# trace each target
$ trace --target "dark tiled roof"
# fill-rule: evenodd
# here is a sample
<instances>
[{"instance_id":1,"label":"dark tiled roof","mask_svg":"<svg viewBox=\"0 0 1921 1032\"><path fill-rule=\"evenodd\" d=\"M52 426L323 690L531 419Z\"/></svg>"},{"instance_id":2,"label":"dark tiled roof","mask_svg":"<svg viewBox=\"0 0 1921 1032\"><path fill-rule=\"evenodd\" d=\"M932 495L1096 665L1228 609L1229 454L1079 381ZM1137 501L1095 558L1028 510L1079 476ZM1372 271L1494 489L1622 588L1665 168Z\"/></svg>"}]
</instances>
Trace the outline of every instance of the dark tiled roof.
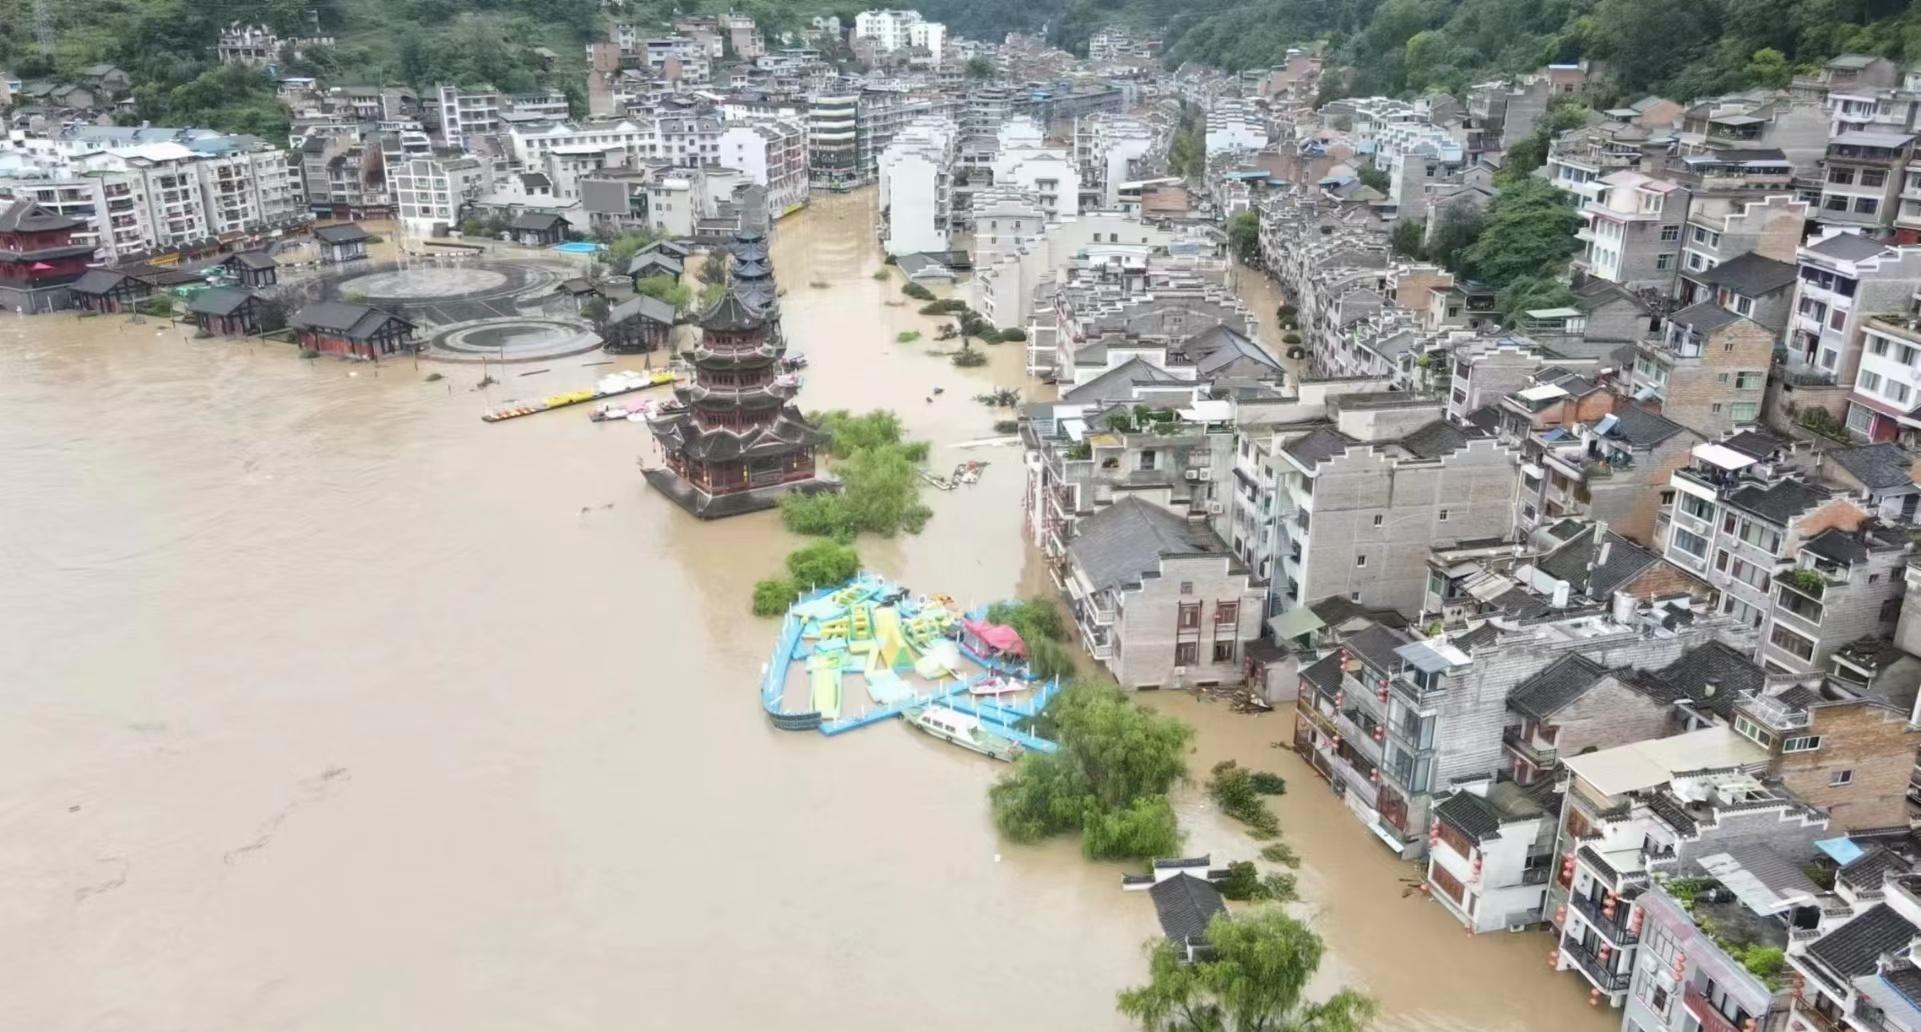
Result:
<instances>
[{"instance_id":1,"label":"dark tiled roof","mask_svg":"<svg viewBox=\"0 0 1921 1032\"><path fill-rule=\"evenodd\" d=\"M1740 432L1722 442L1723 446L1757 459L1767 458L1782 447L1783 443L1777 438L1763 431L1750 429Z\"/></svg>"},{"instance_id":2,"label":"dark tiled roof","mask_svg":"<svg viewBox=\"0 0 1921 1032\"><path fill-rule=\"evenodd\" d=\"M279 263L265 251L242 251L231 256L225 261L255 270L275 269Z\"/></svg>"},{"instance_id":3,"label":"dark tiled roof","mask_svg":"<svg viewBox=\"0 0 1921 1032\"><path fill-rule=\"evenodd\" d=\"M1412 639L1377 624L1366 627L1344 639L1342 644L1375 667L1391 674L1400 670L1402 661L1396 650Z\"/></svg>"},{"instance_id":4,"label":"dark tiled roof","mask_svg":"<svg viewBox=\"0 0 1921 1032\"><path fill-rule=\"evenodd\" d=\"M1490 621L1464 633L1454 636L1451 641L1455 646L1471 653L1474 648L1498 639L1499 629Z\"/></svg>"},{"instance_id":5,"label":"dark tiled roof","mask_svg":"<svg viewBox=\"0 0 1921 1032\"><path fill-rule=\"evenodd\" d=\"M1331 428L1319 427L1309 433L1286 444L1283 450L1310 469L1322 462L1344 454L1350 445L1348 439Z\"/></svg>"},{"instance_id":6,"label":"dark tiled roof","mask_svg":"<svg viewBox=\"0 0 1921 1032\"><path fill-rule=\"evenodd\" d=\"M1843 261L1857 261L1876 256L1888 249L1887 245L1855 233L1840 232L1824 240L1809 246L1808 250L1821 255Z\"/></svg>"},{"instance_id":7,"label":"dark tiled roof","mask_svg":"<svg viewBox=\"0 0 1921 1032\"><path fill-rule=\"evenodd\" d=\"M23 198L11 202L0 208L0 232L16 232L33 233L79 228L85 225L85 221L60 215L42 207L31 200Z\"/></svg>"},{"instance_id":8,"label":"dark tiled roof","mask_svg":"<svg viewBox=\"0 0 1921 1032\"><path fill-rule=\"evenodd\" d=\"M1737 321L1741 317L1711 301L1704 301L1681 310L1670 316L1673 322L1690 327L1705 334Z\"/></svg>"},{"instance_id":9,"label":"dark tiled roof","mask_svg":"<svg viewBox=\"0 0 1921 1032\"><path fill-rule=\"evenodd\" d=\"M1792 264L1768 258L1752 252L1746 252L1694 277L1704 283L1713 286L1722 286L1744 296L1756 297L1794 285L1797 276L1796 267Z\"/></svg>"},{"instance_id":10,"label":"dark tiled roof","mask_svg":"<svg viewBox=\"0 0 1921 1032\"><path fill-rule=\"evenodd\" d=\"M554 213L523 212L515 217L508 225L508 229L518 231L548 232L554 229L557 222L564 227L567 220L561 215Z\"/></svg>"},{"instance_id":11,"label":"dark tiled roof","mask_svg":"<svg viewBox=\"0 0 1921 1032\"><path fill-rule=\"evenodd\" d=\"M1729 496L1727 501L1736 507L1782 525L1824 502L1830 497L1829 492L1796 479L1783 479L1765 487L1755 486L1745 487Z\"/></svg>"},{"instance_id":12,"label":"dark tiled roof","mask_svg":"<svg viewBox=\"0 0 1921 1032\"><path fill-rule=\"evenodd\" d=\"M1681 804L1664 792L1657 792L1648 797L1647 802L1649 809L1682 836L1691 836L1697 828L1697 822L1686 811Z\"/></svg>"},{"instance_id":13,"label":"dark tiled roof","mask_svg":"<svg viewBox=\"0 0 1921 1032\"><path fill-rule=\"evenodd\" d=\"M677 278L683 270L684 266L680 260L670 255L658 252L643 252L634 256L630 261L625 271L628 276L643 276L652 274L669 275Z\"/></svg>"},{"instance_id":14,"label":"dark tiled roof","mask_svg":"<svg viewBox=\"0 0 1921 1032\"><path fill-rule=\"evenodd\" d=\"M1607 435L1635 446L1652 447L1683 431L1683 426L1638 405L1619 406L1614 413L1616 421Z\"/></svg>"},{"instance_id":15,"label":"dark tiled roof","mask_svg":"<svg viewBox=\"0 0 1921 1032\"><path fill-rule=\"evenodd\" d=\"M1880 956L1884 953L1906 947L1918 929L1883 902L1811 944L1808 952L1848 979L1874 973Z\"/></svg>"},{"instance_id":16,"label":"dark tiled roof","mask_svg":"<svg viewBox=\"0 0 1921 1032\"><path fill-rule=\"evenodd\" d=\"M1499 409L1496 405L1490 404L1468 413L1465 419L1469 425L1485 432L1492 433L1498 430L1501 418Z\"/></svg>"},{"instance_id":17,"label":"dark tiled roof","mask_svg":"<svg viewBox=\"0 0 1921 1032\"><path fill-rule=\"evenodd\" d=\"M672 304L647 295L638 295L633 298L611 308L608 314L608 325L616 325L635 318L644 318L658 324L671 326L675 322L676 312Z\"/></svg>"},{"instance_id":18,"label":"dark tiled roof","mask_svg":"<svg viewBox=\"0 0 1921 1032\"><path fill-rule=\"evenodd\" d=\"M215 287L202 292L189 303L189 311L194 313L221 316L231 315L247 304L255 299L255 295L246 289L233 287Z\"/></svg>"},{"instance_id":19,"label":"dark tiled roof","mask_svg":"<svg viewBox=\"0 0 1921 1032\"><path fill-rule=\"evenodd\" d=\"M1689 651L1669 666L1642 676L1640 683L1665 701L1692 700L1693 704L1724 716L1730 713L1738 693L1760 689L1766 675L1749 657L1720 641L1713 641ZM1705 687L1709 680L1716 682L1715 694L1707 696Z\"/></svg>"},{"instance_id":20,"label":"dark tiled roof","mask_svg":"<svg viewBox=\"0 0 1921 1032\"><path fill-rule=\"evenodd\" d=\"M1897 966L1879 976L1892 989L1899 994L1911 1005L1921 1010L1921 969L1910 964Z\"/></svg>"},{"instance_id":21,"label":"dark tiled roof","mask_svg":"<svg viewBox=\"0 0 1921 1032\"><path fill-rule=\"evenodd\" d=\"M1096 590L1139 583L1144 575L1158 572L1162 557L1213 554L1232 559L1216 536L1202 525L1193 524L1178 514L1131 496L1087 518L1068 551Z\"/></svg>"},{"instance_id":22,"label":"dark tiled roof","mask_svg":"<svg viewBox=\"0 0 1921 1032\"><path fill-rule=\"evenodd\" d=\"M1893 851L1881 845L1875 845L1862 855L1840 869L1836 878L1856 888L1879 889L1883 886L1883 874L1889 871L1906 872L1910 865Z\"/></svg>"},{"instance_id":23,"label":"dark tiled roof","mask_svg":"<svg viewBox=\"0 0 1921 1032\"><path fill-rule=\"evenodd\" d=\"M725 333L750 331L765 325L767 320L764 313L743 301L736 290L731 289L711 308L700 315L699 324L702 329Z\"/></svg>"},{"instance_id":24,"label":"dark tiled roof","mask_svg":"<svg viewBox=\"0 0 1921 1032\"><path fill-rule=\"evenodd\" d=\"M296 329L309 329L340 334L349 340L362 340L370 338L391 320L405 322L390 314L368 306L344 302L329 301L310 304L295 312L288 324Z\"/></svg>"},{"instance_id":25,"label":"dark tiled roof","mask_svg":"<svg viewBox=\"0 0 1921 1032\"><path fill-rule=\"evenodd\" d=\"M1300 671L1300 677L1331 695L1339 690L1342 676L1338 652L1332 652Z\"/></svg>"},{"instance_id":26,"label":"dark tiled roof","mask_svg":"<svg viewBox=\"0 0 1921 1032\"><path fill-rule=\"evenodd\" d=\"M1547 719L1584 695L1607 673L1606 668L1578 654L1571 653L1561 657L1522 683L1509 697L1508 703L1511 708L1537 719Z\"/></svg>"},{"instance_id":27,"label":"dark tiled roof","mask_svg":"<svg viewBox=\"0 0 1921 1032\"><path fill-rule=\"evenodd\" d=\"M1598 599L1611 597L1614 591L1660 561L1659 556L1610 531L1604 538L1608 553L1606 561L1601 563L1589 574L1586 589L1590 597Z\"/></svg>"},{"instance_id":28,"label":"dark tiled roof","mask_svg":"<svg viewBox=\"0 0 1921 1032\"><path fill-rule=\"evenodd\" d=\"M329 244L342 244L370 240L372 235L356 224L346 224L315 228L312 234L318 239Z\"/></svg>"},{"instance_id":29,"label":"dark tiled roof","mask_svg":"<svg viewBox=\"0 0 1921 1032\"><path fill-rule=\"evenodd\" d=\"M130 274L116 270L106 269L89 269L68 287L69 291L75 293L104 296L129 279L140 280Z\"/></svg>"},{"instance_id":30,"label":"dark tiled roof","mask_svg":"<svg viewBox=\"0 0 1921 1032\"><path fill-rule=\"evenodd\" d=\"M1828 528L1807 541L1803 547L1818 556L1841 563L1852 564L1863 562L1869 557L1868 549L1857 536L1836 528Z\"/></svg>"},{"instance_id":31,"label":"dark tiled roof","mask_svg":"<svg viewBox=\"0 0 1921 1032\"><path fill-rule=\"evenodd\" d=\"M1912 456L1893 443L1881 443L1862 446L1830 449L1824 457L1848 473L1865 487L1871 490L1910 486L1915 483L1912 468Z\"/></svg>"},{"instance_id":32,"label":"dark tiled roof","mask_svg":"<svg viewBox=\"0 0 1921 1032\"><path fill-rule=\"evenodd\" d=\"M1493 805L1482 797L1466 791L1457 791L1434 807L1434 816L1458 829L1472 840L1478 842L1498 833L1501 825L1501 815Z\"/></svg>"},{"instance_id":33,"label":"dark tiled roof","mask_svg":"<svg viewBox=\"0 0 1921 1032\"><path fill-rule=\"evenodd\" d=\"M1400 442L1408 451L1423 459L1434 459L1443 457L1466 446L1468 439L1467 434L1459 428L1443 420L1437 419L1409 433Z\"/></svg>"},{"instance_id":34,"label":"dark tiled roof","mask_svg":"<svg viewBox=\"0 0 1921 1032\"><path fill-rule=\"evenodd\" d=\"M1218 890L1209 882L1185 873L1181 873L1161 880L1149 890L1163 931L1170 940L1183 943L1196 943L1204 941L1207 926L1214 916L1227 911Z\"/></svg>"},{"instance_id":35,"label":"dark tiled roof","mask_svg":"<svg viewBox=\"0 0 1921 1032\"><path fill-rule=\"evenodd\" d=\"M1144 385L1182 383L1181 379L1136 356L1062 394L1061 400L1075 403L1116 402L1130 402L1136 399L1135 387Z\"/></svg>"}]
</instances>

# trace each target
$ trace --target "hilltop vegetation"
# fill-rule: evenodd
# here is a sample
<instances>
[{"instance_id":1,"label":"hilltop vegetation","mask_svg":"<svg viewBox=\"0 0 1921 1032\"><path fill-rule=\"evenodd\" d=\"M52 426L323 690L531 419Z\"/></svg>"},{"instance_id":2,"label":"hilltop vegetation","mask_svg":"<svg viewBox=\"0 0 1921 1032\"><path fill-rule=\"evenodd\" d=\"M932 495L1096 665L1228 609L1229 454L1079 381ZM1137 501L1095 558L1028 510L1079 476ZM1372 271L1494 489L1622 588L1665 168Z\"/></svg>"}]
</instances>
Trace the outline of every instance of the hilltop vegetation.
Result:
<instances>
[{"instance_id":1,"label":"hilltop vegetation","mask_svg":"<svg viewBox=\"0 0 1921 1032\"><path fill-rule=\"evenodd\" d=\"M1783 86L1796 69L1848 51L1921 62L1921 13L1905 0L1184 0L920 0L914 7L946 20L964 35L997 40L1004 32L1048 30L1051 43L1082 53L1092 33L1105 25L1124 25L1162 38L1169 67L1188 60L1232 71L1273 65L1290 46L1323 39L1334 62L1352 69L1343 89L1350 93L1402 93L1434 88L1456 91L1489 74L1528 72L1547 63L1592 60L1612 67L1612 91L1621 95L1653 92L1685 99L1756 86Z\"/></svg>"},{"instance_id":2,"label":"hilltop vegetation","mask_svg":"<svg viewBox=\"0 0 1921 1032\"><path fill-rule=\"evenodd\" d=\"M97 0L49 5L57 43L51 57L42 54L35 42L31 0L0 0L0 66L26 79L76 79L83 68L98 63L114 64L132 76L137 112L126 121L199 125L272 137L285 134L286 118L275 100L273 83L259 70L217 65L216 46L221 29L234 20L266 24L282 37L333 35L336 47L308 49L302 59L282 65L283 73L319 76L336 85L399 85L425 90L437 82L490 83L511 93L550 88L577 94L583 89L584 43L602 34L598 0L238 0L217 4L188 0ZM544 46L556 55L551 65L535 49Z\"/></svg>"}]
</instances>

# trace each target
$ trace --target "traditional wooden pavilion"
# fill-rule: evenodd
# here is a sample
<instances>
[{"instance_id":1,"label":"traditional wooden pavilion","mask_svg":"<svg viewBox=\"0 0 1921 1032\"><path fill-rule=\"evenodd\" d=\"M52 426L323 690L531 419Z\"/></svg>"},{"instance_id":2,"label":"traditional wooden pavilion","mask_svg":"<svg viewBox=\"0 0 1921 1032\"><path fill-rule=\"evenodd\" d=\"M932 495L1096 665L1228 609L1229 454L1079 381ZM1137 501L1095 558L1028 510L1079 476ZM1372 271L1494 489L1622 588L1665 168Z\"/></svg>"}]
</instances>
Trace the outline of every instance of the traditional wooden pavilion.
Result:
<instances>
[{"instance_id":1,"label":"traditional wooden pavilion","mask_svg":"<svg viewBox=\"0 0 1921 1032\"><path fill-rule=\"evenodd\" d=\"M364 305L338 301L313 303L299 310L289 321L302 347L323 353L377 361L382 358L413 351L417 348L413 340L414 324L390 313Z\"/></svg>"},{"instance_id":2,"label":"traditional wooden pavilion","mask_svg":"<svg viewBox=\"0 0 1921 1032\"><path fill-rule=\"evenodd\" d=\"M202 332L223 336L245 336L259 333L261 298L251 291L240 287L213 287L201 292L189 302L188 311Z\"/></svg>"}]
</instances>

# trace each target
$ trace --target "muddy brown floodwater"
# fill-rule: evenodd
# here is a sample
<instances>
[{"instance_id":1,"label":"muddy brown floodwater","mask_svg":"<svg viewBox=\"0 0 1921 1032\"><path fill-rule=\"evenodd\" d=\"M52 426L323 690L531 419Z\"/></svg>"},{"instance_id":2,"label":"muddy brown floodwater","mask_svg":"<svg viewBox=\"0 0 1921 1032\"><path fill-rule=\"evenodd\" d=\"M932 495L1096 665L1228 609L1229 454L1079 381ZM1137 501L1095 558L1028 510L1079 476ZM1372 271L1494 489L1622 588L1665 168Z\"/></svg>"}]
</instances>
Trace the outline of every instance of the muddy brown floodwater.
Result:
<instances>
[{"instance_id":1,"label":"muddy brown floodwater","mask_svg":"<svg viewBox=\"0 0 1921 1032\"><path fill-rule=\"evenodd\" d=\"M120 318L0 317L0 757L0 1029L79 1030L794 1028L875 1029L1120 1028L1112 993L1141 974L1139 945L1155 928L1146 899L1118 892L1115 866L1084 863L1071 842L1026 849L998 842L985 809L990 764L891 726L831 739L771 730L754 698L771 627L746 616L748 589L795 544L770 514L702 525L645 489L634 464L652 445L639 424L592 424L579 409L484 426L479 412L511 398L589 384L604 368L573 358L481 391L473 367L301 361L285 346L206 341ZM955 446L987 434L996 415L970 398L990 385L1023 386L1017 345L990 349L990 366L962 372L895 333L933 329L877 270L871 192L824 199L778 226L774 249L790 338L810 355L806 407L895 407L943 466L970 456L992 462L978 486L927 496L937 515L921 537L862 543L868 564L918 589L985 601L1044 581L1020 540L1018 452ZM1201 762L1228 753L1283 770L1296 788L1279 804L1336 958L1328 975L1379 992L1402 1028L1599 1028L1568 976L1548 977L1543 936L1468 940L1430 905L1397 897L1398 871L1299 766L1265 747L1285 725L1166 697L1203 727ZM1237 834L1189 798L1196 845L1245 850Z\"/></svg>"}]
</instances>

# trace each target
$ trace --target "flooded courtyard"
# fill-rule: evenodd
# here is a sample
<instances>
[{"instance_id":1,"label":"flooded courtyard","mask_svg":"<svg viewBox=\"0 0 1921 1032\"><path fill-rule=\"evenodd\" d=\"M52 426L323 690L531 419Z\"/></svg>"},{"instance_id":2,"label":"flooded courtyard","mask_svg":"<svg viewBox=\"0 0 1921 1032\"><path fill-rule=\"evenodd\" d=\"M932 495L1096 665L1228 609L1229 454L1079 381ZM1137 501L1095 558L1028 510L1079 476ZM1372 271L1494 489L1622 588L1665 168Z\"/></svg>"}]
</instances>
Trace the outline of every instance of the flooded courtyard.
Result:
<instances>
[{"instance_id":1,"label":"flooded courtyard","mask_svg":"<svg viewBox=\"0 0 1921 1032\"><path fill-rule=\"evenodd\" d=\"M1123 1028L1112 994L1145 974L1139 945L1157 929L1145 898L1119 892L1117 866L1084 862L1073 842L1018 848L997 839L985 808L992 762L889 725L829 739L771 729L754 695L774 624L747 616L750 590L796 543L771 513L702 524L644 486L636 460L659 458L643 425L590 422L582 408L486 426L482 411L647 363L592 354L492 368L499 383L480 390L477 365L301 361L288 345L195 339L164 323L0 316L0 815L0 962L10 974L0 1028L41 1030L795 1028L886 1029ZM941 471L966 458L989 462L979 484L923 495L936 514L921 536L859 543L866 563L896 582L970 603L1039 590L1047 578L1021 540L1019 449L968 446L1011 415L972 396L1024 383L1019 345L988 347L989 365L965 371L896 334L935 329L879 270L871 191L823 198L775 227L774 256L789 341L809 356L803 408L895 408ZM1245 717L1178 695L1150 700L1201 727L1195 772L1228 755L1284 774L1292 788L1276 808L1302 860L1303 906L1330 941L1323 981L1377 993L1395 1029L1586 1032L1619 1024L1585 1006L1585 984L1547 972L1545 935L1468 937L1433 904L1400 892L1413 869L1390 859L1303 766L1268 744L1291 736L1286 716ZM1254 849L1190 792L1182 809L1195 848L1238 859Z\"/></svg>"}]
</instances>

